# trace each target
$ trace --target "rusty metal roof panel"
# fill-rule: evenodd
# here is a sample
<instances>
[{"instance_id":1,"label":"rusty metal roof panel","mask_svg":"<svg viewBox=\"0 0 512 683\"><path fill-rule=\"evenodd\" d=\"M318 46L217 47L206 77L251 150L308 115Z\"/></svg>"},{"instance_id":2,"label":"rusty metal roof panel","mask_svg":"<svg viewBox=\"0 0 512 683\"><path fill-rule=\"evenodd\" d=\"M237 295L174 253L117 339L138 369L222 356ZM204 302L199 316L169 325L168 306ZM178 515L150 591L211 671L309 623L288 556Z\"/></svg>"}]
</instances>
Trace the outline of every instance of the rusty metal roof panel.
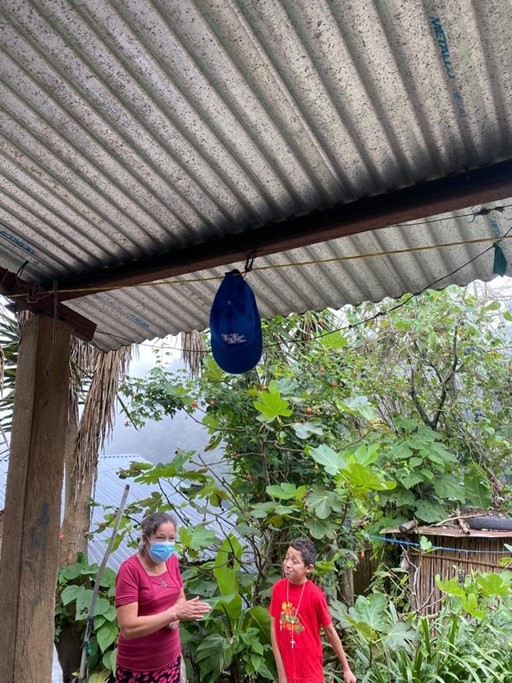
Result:
<instances>
[{"instance_id":1,"label":"rusty metal roof panel","mask_svg":"<svg viewBox=\"0 0 512 683\"><path fill-rule=\"evenodd\" d=\"M0 265L34 282L51 281L132 262L273 224L328 208L512 157L512 3L508 0L457 0L448 4L427 0L201 0L108 0L37 0L4 0L0 5ZM250 277L264 316L393 296L420 289L447 275L491 244L510 216L504 212L476 218L448 215L434 224L396 226L259 259ZM95 342L104 348L206 326L211 301L223 273L238 263L153 285L95 294L66 304L99 324ZM488 254L435 286L492 277Z\"/></svg>"}]
</instances>

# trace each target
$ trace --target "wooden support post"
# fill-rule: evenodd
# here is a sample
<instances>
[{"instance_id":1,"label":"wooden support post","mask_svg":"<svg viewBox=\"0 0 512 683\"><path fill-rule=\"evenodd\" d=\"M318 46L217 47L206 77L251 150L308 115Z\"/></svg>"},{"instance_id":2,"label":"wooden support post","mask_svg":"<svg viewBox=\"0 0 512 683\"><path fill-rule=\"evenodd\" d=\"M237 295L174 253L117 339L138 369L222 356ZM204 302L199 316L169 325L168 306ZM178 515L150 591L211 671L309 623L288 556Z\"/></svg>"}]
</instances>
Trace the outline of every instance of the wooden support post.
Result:
<instances>
[{"instance_id":1,"label":"wooden support post","mask_svg":"<svg viewBox=\"0 0 512 683\"><path fill-rule=\"evenodd\" d=\"M70 325L46 316L31 318L23 327L18 359L12 432L0 569L0 583L2 598L2 618L0 622L0 681L4 683L31 683L51 680L54 626L54 606L58 557L61 502L68 405L70 345Z\"/></svg>"}]
</instances>

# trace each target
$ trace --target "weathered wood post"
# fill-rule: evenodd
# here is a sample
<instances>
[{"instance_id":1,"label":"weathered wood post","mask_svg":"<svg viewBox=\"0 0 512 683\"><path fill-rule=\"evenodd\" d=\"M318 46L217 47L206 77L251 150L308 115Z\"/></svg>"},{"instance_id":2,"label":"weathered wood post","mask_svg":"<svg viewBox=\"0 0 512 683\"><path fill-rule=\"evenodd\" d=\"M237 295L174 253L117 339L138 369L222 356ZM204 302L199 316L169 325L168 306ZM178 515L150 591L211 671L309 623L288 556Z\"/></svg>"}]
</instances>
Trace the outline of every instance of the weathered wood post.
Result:
<instances>
[{"instance_id":1,"label":"weathered wood post","mask_svg":"<svg viewBox=\"0 0 512 683\"><path fill-rule=\"evenodd\" d=\"M0 568L0 587L2 595L2 618L0 622L0 681L4 683L24 683L47 682L51 680L54 629L54 606L58 561L60 517L69 392L69 372L71 327L67 323L45 316L36 316L23 326L18 359L12 432Z\"/></svg>"}]
</instances>

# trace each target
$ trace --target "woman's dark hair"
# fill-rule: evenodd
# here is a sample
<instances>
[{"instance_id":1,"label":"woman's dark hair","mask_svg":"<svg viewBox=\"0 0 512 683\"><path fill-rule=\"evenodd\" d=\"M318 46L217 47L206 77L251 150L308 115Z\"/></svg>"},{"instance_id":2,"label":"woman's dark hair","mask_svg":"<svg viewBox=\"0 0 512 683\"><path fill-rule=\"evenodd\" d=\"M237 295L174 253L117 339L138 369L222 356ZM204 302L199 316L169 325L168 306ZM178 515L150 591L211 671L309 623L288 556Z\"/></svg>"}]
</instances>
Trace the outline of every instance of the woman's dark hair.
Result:
<instances>
[{"instance_id":1,"label":"woman's dark hair","mask_svg":"<svg viewBox=\"0 0 512 683\"><path fill-rule=\"evenodd\" d=\"M173 524L176 529L177 525L175 519L167 513L163 512L155 512L143 519L141 526L142 535L149 539L157 530L161 525L169 522Z\"/></svg>"},{"instance_id":2,"label":"woman's dark hair","mask_svg":"<svg viewBox=\"0 0 512 683\"><path fill-rule=\"evenodd\" d=\"M316 549L314 543L310 539L304 538L298 538L290 542L290 546L301 553L302 555L305 566L314 565L316 561L317 557Z\"/></svg>"}]
</instances>

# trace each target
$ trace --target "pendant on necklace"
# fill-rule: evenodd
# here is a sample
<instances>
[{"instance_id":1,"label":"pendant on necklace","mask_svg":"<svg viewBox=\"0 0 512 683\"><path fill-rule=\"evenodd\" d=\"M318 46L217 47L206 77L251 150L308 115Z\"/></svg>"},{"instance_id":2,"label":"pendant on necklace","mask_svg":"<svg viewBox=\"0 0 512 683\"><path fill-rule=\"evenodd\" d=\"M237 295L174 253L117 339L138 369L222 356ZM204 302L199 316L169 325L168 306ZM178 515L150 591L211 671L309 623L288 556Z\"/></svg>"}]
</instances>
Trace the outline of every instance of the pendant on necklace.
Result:
<instances>
[{"instance_id":1,"label":"pendant on necklace","mask_svg":"<svg viewBox=\"0 0 512 683\"><path fill-rule=\"evenodd\" d=\"M293 650L296 642L294 636L295 632L300 633L303 629L299 615L299 610L301 606L303 596L307 581L307 580L303 582L298 602L296 607L290 602L289 591L289 581L286 585L286 604L289 611L288 618L289 629L291 633L290 645Z\"/></svg>"},{"instance_id":2,"label":"pendant on necklace","mask_svg":"<svg viewBox=\"0 0 512 683\"><path fill-rule=\"evenodd\" d=\"M164 588L168 587L167 586L167 584L165 580L162 580L160 585Z\"/></svg>"}]
</instances>

